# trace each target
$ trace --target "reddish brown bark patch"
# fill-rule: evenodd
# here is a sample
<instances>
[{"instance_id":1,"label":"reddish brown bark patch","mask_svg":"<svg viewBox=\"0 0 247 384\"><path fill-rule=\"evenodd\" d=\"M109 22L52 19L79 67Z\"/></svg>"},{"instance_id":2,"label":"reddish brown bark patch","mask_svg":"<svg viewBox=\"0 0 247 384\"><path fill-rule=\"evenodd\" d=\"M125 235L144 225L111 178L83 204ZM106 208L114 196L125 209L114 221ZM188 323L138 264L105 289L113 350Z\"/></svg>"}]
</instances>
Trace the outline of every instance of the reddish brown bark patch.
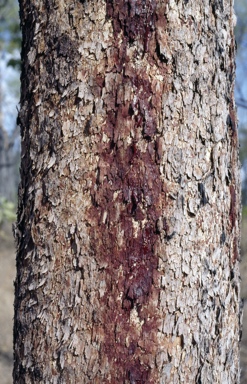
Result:
<instances>
[{"instance_id":1,"label":"reddish brown bark patch","mask_svg":"<svg viewBox=\"0 0 247 384\"><path fill-rule=\"evenodd\" d=\"M158 259L155 253L155 245L160 239L160 235L157 231L157 220L162 216L165 203L165 196L157 161L156 124L155 111L150 98L153 94L152 86L146 77L140 81L140 75L131 75L121 78L120 84L129 83L135 91L135 98L129 103L123 101L113 107L109 113L104 132L110 139L107 145L98 147L100 159L97 175L97 189L92 190L92 208L90 214L94 221L92 229L92 251L96 254L100 264L107 265L104 271L104 276L107 286L105 295L101 300L102 311L100 316L104 329L104 343L101 347L101 354L107 356L111 367L111 383L127 380L132 383L155 383L155 370L151 370L149 358L155 356L157 345L156 335L158 327L157 310L158 285L157 276ZM139 325L130 320L134 309ZM119 83L115 84L115 95L113 90L113 99L117 93ZM112 99L108 99L106 106L113 106ZM127 137L131 144L126 145ZM132 124L132 133L128 128Z\"/></svg>"},{"instance_id":2,"label":"reddish brown bark patch","mask_svg":"<svg viewBox=\"0 0 247 384\"><path fill-rule=\"evenodd\" d=\"M231 135L232 141L232 147L235 148L237 147L238 143L237 123L237 115L235 107L234 107L232 99L230 102L229 107L229 113L227 119L227 126L229 127ZM234 95L234 91L233 90L231 96L233 99Z\"/></svg>"},{"instance_id":3,"label":"reddish brown bark patch","mask_svg":"<svg viewBox=\"0 0 247 384\"><path fill-rule=\"evenodd\" d=\"M157 126L160 117L162 96L168 87L165 81L157 88L157 80L145 72L146 65L142 67L135 65L135 56L128 57L126 48L138 39L143 42L144 52L148 50L146 59L154 66L155 40L156 2L148 1L125 1L115 2L107 1L107 16L112 19L115 38L113 45L111 57L109 57L111 76L98 81L98 74L95 74L95 86L103 96L104 107L107 112L106 124L101 127L101 138L96 152L100 158L91 190L92 206L89 211L89 222L91 226L92 251L102 271L102 277L106 282L106 290L104 296L100 298L101 308L97 315L104 337L100 350L101 357L106 356L110 365L107 382L156 383L158 378L154 362L158 347L157 334L160 320L157 314L159 287L157 245L164 234L158 230L158 220L165 216L166 204L165 188L161 179L159 164L162 155ZM163 62L157 70L165 79L167 68ZM116 38L121 31L121 40ZM105 141L102 137L106 137L110 140Z\"/></svg>"},{"instance_id":4,"label":"reddish brown bark patch","mask_svg":"<svg viewBox=\"0 0 247 384\"><path fill-rule=\"evenodd\" d=\"M144 54L148 49L148 43L151 35L155 28L155 19L156 1L150 0L130 0L126 1L122 0L115 2L111 0L106 0L106 7L107 15L113 22L114 31L115 37L122 31L124 36L129 44L133 43L137 39L141 39L143 46Z\"/></svg>"},{"instance_id":5,"label":"reddish brown bark patch","mask_svg":"<svg viewBox=\"0 0 247 384\"><path fill-rule=\"evenodd\" d=\"M155 251L155 244L159 241L160 236L156 229L158 219L162 214L162 208L164 204L164 195L157 165L148 151L141 153L134 141L121 155L121 149L115 145L109 154L101 154L108 169L104 179L98 185L98 190L94 193L91 214L98 221L92 230L93 243L92 247L100 262L106 265L104 276L107 284L106 292L101 301L103 310L100 317L102 322L105 326L105 340L101 350L103 355L107 355L111 365L112 382L128 380L132 383L153 383L151 372L151 368L146 360L146 356L154 356L157 345L155 333L158 327L157 320L157 274L158 260ZM141 329L137 329L136 325L130 321L131 313L135 309ZM138 233L134 234L133 221L138 225ZM123 232L121 246L119 242L119 232ZM116 190L119 195L113 202L113 197Z\"/></svg>"}]
</instances>

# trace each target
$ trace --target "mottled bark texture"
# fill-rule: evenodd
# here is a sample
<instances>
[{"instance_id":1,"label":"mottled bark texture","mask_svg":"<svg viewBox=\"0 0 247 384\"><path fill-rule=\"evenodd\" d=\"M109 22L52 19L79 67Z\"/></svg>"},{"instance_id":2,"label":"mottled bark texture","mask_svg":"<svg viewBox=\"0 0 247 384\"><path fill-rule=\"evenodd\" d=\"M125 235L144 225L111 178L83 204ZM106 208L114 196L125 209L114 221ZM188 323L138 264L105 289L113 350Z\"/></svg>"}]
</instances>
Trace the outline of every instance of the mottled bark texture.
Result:
<instances>
[{"instance_id":1,"label":"mottled bark texture","mask_svg":"<svg viewBox=\"0 0 247 384\"><path fill-rule=\"evenodd\" d=\"M22 136L22 157L18 220L16 231L18 241L14 339L15 349L14 383L140 383L204 383L239 383L239 185L236 117L233 97L234 65L233 9L231 1L134 0L102 1L21 0L21 20L23 35L23 58L21 109L19 114Z\"/></svg>"}]
</instances>

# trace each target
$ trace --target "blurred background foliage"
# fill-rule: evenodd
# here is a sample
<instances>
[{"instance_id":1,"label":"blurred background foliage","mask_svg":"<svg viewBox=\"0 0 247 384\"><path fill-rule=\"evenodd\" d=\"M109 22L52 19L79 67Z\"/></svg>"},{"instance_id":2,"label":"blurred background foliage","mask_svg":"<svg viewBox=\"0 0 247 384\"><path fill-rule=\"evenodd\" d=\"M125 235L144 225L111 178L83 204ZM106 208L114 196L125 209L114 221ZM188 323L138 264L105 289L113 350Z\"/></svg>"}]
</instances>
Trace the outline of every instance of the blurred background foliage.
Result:
<instances>
[{"instance_id":1,"label":"blurred background foliage","mask_svg":"<svg viewBox=\"0 0 247 384\"><path fill-rule=\"evenodd\" d=\"M19 24L18 2L15 0L0 0L0 38L1 50L6 50L11 53L16 49L20 50L21 44L21 34ZM20 60L17 67L20 68ZM12 60L9 64L12 65Z\"/></svg>"},{"instance_id":2,"label":"blurred background foliage","mask_svg":"<svg viewBox=\"0 0 247 384\"><path fill-rule=\"evenodd\" d=\"M12 222L15 220L15 204L12 202L3 197L0 197L0 227L6 220Z\"/></svg>"},{"instance_id":3,"label":"blurred background foliage","mask_svg":"<svg viewBox=\"0 0 247 384\"><path fill-rule=\"evenodd\" d=\"M19 101L20 87L20 65L21 33L19 25L19 15L18 10L19 6L17 0L0 0L0 229L6 221L14 221L16 208L18 183L19 183L20 144L19 129L16 123L17 109Z\"/></svg>"},{"instance_id":4,"label":"blurred background foliage","mask_svg":"<svg viewBox=\"0 0 247 384\"><path fill-rule=\"evenodd\" d=\"M235 35L237 47L237 51L236 64L237 64L235 93L236 104L238 109L239 128L240 153L242 188L242 192L243 218L247 220L247 75L246 77L247 71L247 0L235 0L235 10L237 17L237 22L235 30Z\"/></svg>"}]
</instances>

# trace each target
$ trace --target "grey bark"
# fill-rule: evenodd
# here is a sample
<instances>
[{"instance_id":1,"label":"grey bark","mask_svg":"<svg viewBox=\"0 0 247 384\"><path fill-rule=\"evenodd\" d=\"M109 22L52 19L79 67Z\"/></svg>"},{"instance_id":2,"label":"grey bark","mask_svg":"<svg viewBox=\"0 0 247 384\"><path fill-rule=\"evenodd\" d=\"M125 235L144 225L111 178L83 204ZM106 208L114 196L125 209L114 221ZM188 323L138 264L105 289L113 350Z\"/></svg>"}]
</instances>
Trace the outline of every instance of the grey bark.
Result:
<instances>
[{"instance_id":1,"label":"grey bark","mask_svg":"<svg viewBox=\"0 0 247 384\"><path fill-rule=\"evenodd\" d=\"M234 18L232 1L102 1L40 1L21 0L20 4L23 36L21 110L19 116L22 134L22 157L18 220L16 230L18 241L14 341L15 354L14 383L239 383L239 341L240 325L239 284L239 203L238 141L233 93L235 70Z\"/></svg>"}]
</instances>

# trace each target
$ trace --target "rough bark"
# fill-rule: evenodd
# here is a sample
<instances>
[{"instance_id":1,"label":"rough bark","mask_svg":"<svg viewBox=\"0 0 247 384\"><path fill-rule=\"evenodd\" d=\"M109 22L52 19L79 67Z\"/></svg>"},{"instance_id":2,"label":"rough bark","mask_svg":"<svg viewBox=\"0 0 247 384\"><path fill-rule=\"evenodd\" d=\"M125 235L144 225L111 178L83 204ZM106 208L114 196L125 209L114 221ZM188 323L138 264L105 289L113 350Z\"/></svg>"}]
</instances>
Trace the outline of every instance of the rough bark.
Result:
<instances>
[{"instance_id":1,"label":"rough bark","mask_svg":"<svg viewBox=\"0 0 247 384\"><path fill-rule=\"evenodd\" d=\"M18 241L14 336L15 352L14 379L15 383L227 383L239 383L239 191L237 127L233 95L234 65L233 9L231 0L222 1L96 0L92 1L20 0L23 33L21 110L19 116L22 134L22 157L18 220L16 234Z\"/></svg>"}]
</instances>

